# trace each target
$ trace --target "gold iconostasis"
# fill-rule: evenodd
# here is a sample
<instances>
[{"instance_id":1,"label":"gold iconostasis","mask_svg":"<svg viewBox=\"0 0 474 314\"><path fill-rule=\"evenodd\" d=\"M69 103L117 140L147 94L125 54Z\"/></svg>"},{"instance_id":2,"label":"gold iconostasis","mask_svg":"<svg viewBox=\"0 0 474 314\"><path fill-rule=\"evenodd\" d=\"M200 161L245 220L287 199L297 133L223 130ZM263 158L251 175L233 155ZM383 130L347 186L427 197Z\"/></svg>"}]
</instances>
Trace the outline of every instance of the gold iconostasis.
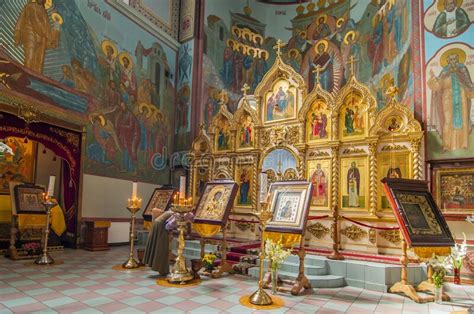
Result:
<instances>
[{"instance_id":1,"label":"gold iconostasis","mask_svg":"<svg viewBox=\"0 0 474 314\"><path fill-rule=\"evenodd\" d=\"M398 252L400 239L398 230L377 230L353 223L345 218L370 225L387 227L398 225L382 189L381 179L385 177L422 178L423 162L420 147L423 135L420 124L409 109L396 101L397 88L392 83L385 93L389 104L378 112L375 98L367 87L359 82L354 74L356 60L351 57L351 72L346 84L337 92L329 93L323 89L321 83L328 79L327 73L317 66L314 71L316 85L308 95L303 77L290 66L284 63L277 48L277 59L255 90L254 95L247 95L248 86L243 87L244 96L240 100L236 112L232 114L227 107L228 95L222 91L219 111L207 127L202 126L199 134L192 144L191 177L190 181L193 199L198 200L206 182L216 179L233 179L239 186L231 216L240 221L230 221L227 226L229 235L241 238L255 239L258 232L252 222L251 213L257 210L270 182L286 180L306 180L313 183L310 216L329 216L322 219L308 221L306 239L311 246L332 248L333 215L338 216L339 237L342 249L388 254Z\"/></svg>"}]
</instances>

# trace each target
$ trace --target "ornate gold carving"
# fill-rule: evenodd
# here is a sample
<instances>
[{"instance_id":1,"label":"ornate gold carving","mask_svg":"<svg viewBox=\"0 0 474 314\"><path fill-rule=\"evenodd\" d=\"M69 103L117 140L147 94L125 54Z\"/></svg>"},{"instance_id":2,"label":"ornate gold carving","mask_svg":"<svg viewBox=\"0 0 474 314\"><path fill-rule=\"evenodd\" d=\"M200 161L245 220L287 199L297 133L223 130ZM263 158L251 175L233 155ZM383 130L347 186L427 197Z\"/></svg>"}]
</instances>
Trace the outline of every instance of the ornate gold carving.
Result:
<instances>
[{"instance_id":1,"label":"ornate gold carving","mask_svg":"<svg viewBox=\"0 0 474 314\"><path fill-rule=\"evenodd\" d=\"M376 141L369 144L369 215L376 216L377 206L378 192L377 160L376 155L377 145Z\"/></svg>"},{"instance_id":2,"label":"ornate gold carving","mask_svg":"<svg viewBox=\"0 0 474 314\"><path fill-rule=\"evenodd\" d=\"M241 221L235 221L235 225L240 231L244 232L248 230L254 229L252 223Z\"/></svg>"},{"instance_id":3,"label":"ornate gold carving","mask_svg":"<svg viewBox=\"0 0 474 314\"><path fill-rule=\"evenodd\" d=\"M205 124L201 122L200 126L200 130L198 135L194 140L191 146L191 154L194 155L198 155L210 152L211 148L211 140L207 133L205 129Z\"/></svg>"},{"instance_id":4,"label":"ornate gold carving","mask_svg":"<svg viewBox=\"0 0 474 314\"><path fill-rule=\"evenodd\" d=\"M366 153L366 152L363 148L357 147L349 147L345 149L344 149L342 153L344 155L357 154Z\"/></svg>"},{"instance_id":5,"label":"ornate gold carving","mask_svg":"<svg viewBox=\"0 0 474 314\"><path fill-rule=\"evenodd\" d=\"M331 201L334 216L335 215L337 215L338 198L339 192L339 153L339 148L337 147L333 147L331 148L332 154L332 158L331 162L332 170Z\"/></svg>"},{"instance_id":6,"label":"ornate gold carving","mask_svg":"<svg viewBox=\"0 0 474 314\"><path fill-rule=\"evenodd\" d=\"M312 158L323 157L329 157L330 155L327 151L323 151L318 150L314 151L309 152L308 157Z\"/></svg>"},{"instance_id":7,"label":"ornate gold carving","mask_svg":"<svg viewBox=\"0 0 474 314\"><path fill-rule=\"evenodd\" d=\"M286 170L285 171L283 175L283 180L287 180L292 181L290 180L295 180L299 179L298 175L295 169L291 168L290 168Z\"/></svg>"},{"instance_id":8,"label":"ornate gold carving","mask_svg":"<svg viewBox=\"0 0 474 314\"><path fill-rule=\"evenodd\" d=\"M286 144L294 145L298 143L299 137L299 126L288 126L284 125L282 126L276 126L266 129L262 131L262 139L261 137L263 147L267 147L273 145L278 146L282 146Z\"/></svg>"},{"instance_id":9,"label":"ornate gold carving","mask_svg":"<svg viewBox=\"0 0 474 314\"><path fill-rule=\"evenodd\" d=\"M323 238L324 236L330 232L330 229L318 222L315 223L307 227L307 231L308 231L315 237L319 239Z\"/></svg>"},{"instance_id":10,"label":"ornate gold carving","mask_svg":"<svg viewBox=\"0 0 474 314\"><path fill-rule=\"evenodd\" d=\"M22 119L28 124L41 121L40 120L40 111L35 106L22 104L18 104L18 116Z\"/></svg>"},{"instance_id":11,"label":"ornate gold carving","mask_svg":"<svg viewBox=\"0 0 474 314\"><path fill-rule=\"evenodd\" d=\"M341 234L342 234L353 241L358 241L364 237L367 236L367 231L366 231L355 225L351 225L343 229L341 229Z\"/></svg>"},{"instance_id":12,"label":"ornate gold carving","mask_svg":"<svg viewBox=\"0 0 474 314\"><path fill-rule=\"evenodd\" d=\"M369 230L369 242L373 244L376 244L377 237L377 233L375 229L371 228Z\"/></svg>"},{"instance_id":13,"label":"ornate gold carving","mask_svg":"<svg viewBox=\"0 0 474 314\"><path fill-rule=\"evenodd\" d=\"M418 179L418 180L422 179L423 168L423 164L421 155L419 151L420 147L421 138L412 138L411 141L411 148L413 167L413 179Z\"/></svg>"},{"instance_id":14,"label":"ornate gold carving","mask_svg":"<svg viewBox=\"0 0 474 314\"><path fill-rule=\"evenodd\" d=\"M381 149L381 151L399 151L408 150L408 147L406 145L396 144L386 144L388 145L384 145Z\"/></svg>"},{"instance_id":15,"label":"ornate gold carving","mask_svg":"<svg viewBox=\"0 0 474 314\"><path fill-rule=\"evenodd\" d=\"M380 236L381 236L391 243L396 244L398 244L401 240L400 231L398 230L384 230L379 232Z\"/></svg>"}]
</instances>

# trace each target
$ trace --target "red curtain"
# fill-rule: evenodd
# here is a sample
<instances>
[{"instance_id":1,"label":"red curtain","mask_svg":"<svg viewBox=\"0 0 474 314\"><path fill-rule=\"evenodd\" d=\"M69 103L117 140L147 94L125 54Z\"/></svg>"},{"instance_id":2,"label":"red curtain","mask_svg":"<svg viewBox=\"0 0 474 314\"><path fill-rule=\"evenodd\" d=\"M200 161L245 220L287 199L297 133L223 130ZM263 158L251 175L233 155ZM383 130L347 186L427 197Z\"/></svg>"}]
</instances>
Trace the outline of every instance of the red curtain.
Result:
<instances>
[{"instance_id":1,"label":"red curtain","mask_svg":"<svg viewBox=\"0 0 474 314\"><path fill-rule=\"evenodd\" d=\"M64 190L63 198L65 215L67 228L67 231L71 236L76 234L78 196L78 191L80 176L81 138L81 133L40 122L27 124L24 120L14 115L7 113L0 113L0 140L9 136L13 136L36 141L42 144L63 159L63 192Z\"/></svg>"}]
</instances>

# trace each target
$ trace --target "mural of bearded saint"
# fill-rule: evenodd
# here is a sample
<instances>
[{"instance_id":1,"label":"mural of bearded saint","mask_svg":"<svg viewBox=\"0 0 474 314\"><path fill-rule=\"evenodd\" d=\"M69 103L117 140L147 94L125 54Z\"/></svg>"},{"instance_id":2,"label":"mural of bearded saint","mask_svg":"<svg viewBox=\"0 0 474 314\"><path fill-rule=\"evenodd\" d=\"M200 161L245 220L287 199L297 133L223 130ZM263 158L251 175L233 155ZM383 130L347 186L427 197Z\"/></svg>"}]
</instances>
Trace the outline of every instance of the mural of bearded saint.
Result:
<instances>
[{"instance_id":1,"label":"mural of bearded saint","mask_svg":"<svg viewBox=\"0 0 474 314\"><path fill-rule=\"evenodd\" d=\"M432 90L431 111L431 123L436 129L441 138L443 151L450 151L458 149L467 149L469 146L469 137L471 130L472 121L470 116L471 102L474 97L474 86L468 69L464 63L466 60L466 54L461 48L453 48L448 50L440 57L440 64L444 67L436 78L434 71L430 71L428 82L428 87Z\"/></svg>"}]
</instances>

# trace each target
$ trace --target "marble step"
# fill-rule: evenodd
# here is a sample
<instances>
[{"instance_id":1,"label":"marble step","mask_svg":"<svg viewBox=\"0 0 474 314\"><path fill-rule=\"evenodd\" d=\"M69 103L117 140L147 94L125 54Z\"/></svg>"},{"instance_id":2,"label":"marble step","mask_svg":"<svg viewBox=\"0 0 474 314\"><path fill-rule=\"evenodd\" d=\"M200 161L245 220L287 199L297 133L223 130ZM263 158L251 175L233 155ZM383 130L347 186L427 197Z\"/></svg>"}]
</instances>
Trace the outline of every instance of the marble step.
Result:
<instances>
[{"instance_id":1,"label":"marble step","mask_svg":"<svg viewBox=\"0 0 474 314\"><path fill-rule=\"evenodd\" d=\"M307 275L306 276L310 282L313 288L334 288L346 286L345 281L343 276L331 275ZM283 279L294 280L296 279L298 274L296 272L278 271L279 277ZM257 278L259 274L259 267L254 267L249 269L249 275Z\"/></svg>"},{"instance_id":2,"label":"marble step","mask_svg":"<svg viewBox=\"0 0 474 314\"><path fill-rule=\"evenodd\" d=\"M317 275L321 276L327 274L327 269L325 266L321 266L311 265L306 264L305 267L305 274L308 275ZM280 266L279 272L281 269L281 271L293 273L298 273L299 271L299 262L297 263L285 262ZM267 260L265 260L264 263L264 269L268 269L268 264L269 264Z\"/></svg>"}]
</instances>

